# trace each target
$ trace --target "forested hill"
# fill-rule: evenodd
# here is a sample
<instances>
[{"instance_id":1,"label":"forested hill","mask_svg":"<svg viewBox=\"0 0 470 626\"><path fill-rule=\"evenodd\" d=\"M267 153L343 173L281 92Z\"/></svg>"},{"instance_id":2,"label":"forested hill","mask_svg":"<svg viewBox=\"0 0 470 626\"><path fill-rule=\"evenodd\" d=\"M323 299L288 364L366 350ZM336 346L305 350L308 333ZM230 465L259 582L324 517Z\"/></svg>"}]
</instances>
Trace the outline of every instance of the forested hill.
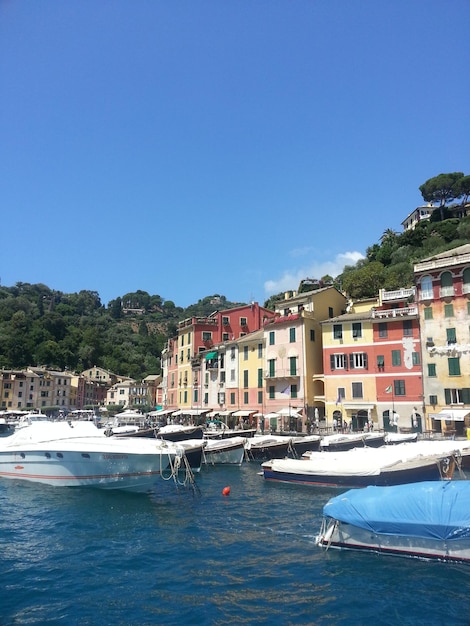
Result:
<instances>
[{"instance_id":1,"label":"forested hill","mask_svg":"<svg viewBox=\"0 0 470 626\"><path fill-rule=\"evenodd\" d=\"M68 294L56 291L43 284L18 283L12 287L0 287L0 368L21 368L33 365L41 365L54 369L80 372L97 365L119 374L139 380L149 374L159 374L161 370L161 351L168 337L175 336L178 321L193 316L206 316L217 310L229 309L244 303L232 303L221 295L208 296L186 308L179 307L173 302L140 290L116 298L104 306L96 292L90 291ZM336 277L317 277L317 281L307 281L313 288L326 282L334 284L353 299L375 296L380 288L394 289L413 285L413 263L437 253L470 242L470 217L449 219L446 212L442 216L418 223L415 229L399 234L391 230L385 231L379 242L367 249L366 257L353 266L346 267L341 275ZM276 301L283 298L285 294L278 294L265 302L264 307L273 308ZM306 282L300 285L304 291Z\"/></svg>"}]
</instances>

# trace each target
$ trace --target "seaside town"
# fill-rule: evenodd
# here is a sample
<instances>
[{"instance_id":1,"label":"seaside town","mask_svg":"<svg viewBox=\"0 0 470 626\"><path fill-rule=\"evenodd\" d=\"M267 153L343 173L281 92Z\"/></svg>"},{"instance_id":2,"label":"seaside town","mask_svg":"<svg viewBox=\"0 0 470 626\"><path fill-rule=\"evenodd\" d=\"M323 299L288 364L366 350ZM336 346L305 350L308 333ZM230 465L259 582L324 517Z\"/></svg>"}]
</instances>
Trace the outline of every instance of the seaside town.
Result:
<instances>
[{"instance_id":1,"label":"seaside town","mask_svg":"<svg viewBox=\"0 0 470 626\"><path fill-rule=\"evenodd\" d=\"M303 433L344 431L351 432L376 431L415 432L427 436L466 437L470 426L470 343L468 317L470 310L470 243L420 261L414 265L414 286L388 291L381 289L375 298L353 301L332 285L306 279L271 311L255 302L227 310L218 310L206 317L185 319L178 324L177 336L170 338L162 353L162 373L136 381L96 366L80 373L36 367L2 370L0 380L1 411L6 412L39 410L55 415L91 408L103 420L117 411L131 411L142 424L150 416L155 423L201 424L213 419L235 429L250 427L260 432L288 432ZM425 218L429 208L421 207L404 222L404 229ZM142 406L153 407L148 416L140 412Z\"/></svg>"}]
</instances>

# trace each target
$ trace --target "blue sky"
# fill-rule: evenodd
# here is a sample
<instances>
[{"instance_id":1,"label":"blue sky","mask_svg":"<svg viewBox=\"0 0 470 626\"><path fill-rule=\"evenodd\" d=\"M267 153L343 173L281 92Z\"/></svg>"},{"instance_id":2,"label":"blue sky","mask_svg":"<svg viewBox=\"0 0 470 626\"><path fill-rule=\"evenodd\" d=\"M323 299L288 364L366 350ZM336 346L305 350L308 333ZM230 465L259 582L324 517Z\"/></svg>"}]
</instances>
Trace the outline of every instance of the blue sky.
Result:
<instances>
[{"instance_id":1,"label":"blue sky","mask_svg":"<svg viewBox=\"0 0 470 626\"><path fill-rule=\"evenodd\" d=\"M340 274L345 264L354 264L388 227L400 232L402 219L422 202L418 186L441 172L470 171L469 131L470 3L466 0L317 0L0 0L0 194L1 208L0 281L8 287L20 282L40 283L69 294L84 289L98 291L103 304L138 288L185 307L211 294L225 295L230 301L263 303L270 295L297 287L301 278Z\"/></svg>"}]
</instances>

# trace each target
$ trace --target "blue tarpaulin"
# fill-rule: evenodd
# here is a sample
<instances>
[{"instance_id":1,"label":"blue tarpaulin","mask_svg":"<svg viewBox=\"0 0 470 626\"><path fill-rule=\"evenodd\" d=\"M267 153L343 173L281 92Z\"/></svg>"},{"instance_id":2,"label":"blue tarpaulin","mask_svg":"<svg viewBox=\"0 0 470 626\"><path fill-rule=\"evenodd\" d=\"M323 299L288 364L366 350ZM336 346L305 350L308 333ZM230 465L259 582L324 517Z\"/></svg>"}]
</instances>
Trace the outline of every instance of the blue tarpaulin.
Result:
<instances>
[{"instance_id":1,"label":"blue tarpaulin","mask_svg":"<svg viewBox=\"0 0 470 626\"><path fill-rule=\"evenodd\" d=\"M372 486L362 489L352 490L331 499L323 508L324 515L378 534L418 537L446 540L450 541L470 537L470 481L462 480L448 481L422 482L388 487L378 487Z\"/></svg>"}]
</instances>

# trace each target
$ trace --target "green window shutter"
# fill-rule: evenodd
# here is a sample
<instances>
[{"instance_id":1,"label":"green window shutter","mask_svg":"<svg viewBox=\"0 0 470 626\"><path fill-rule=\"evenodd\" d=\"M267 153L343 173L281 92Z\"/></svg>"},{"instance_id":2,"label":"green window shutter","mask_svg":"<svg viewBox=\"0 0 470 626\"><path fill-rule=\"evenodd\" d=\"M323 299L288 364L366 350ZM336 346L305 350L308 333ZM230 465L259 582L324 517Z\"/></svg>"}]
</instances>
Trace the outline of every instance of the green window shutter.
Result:
<instances>
[{"instance_id":1,"label":"green window shutter","mask_svg":"<svg viewBox=\"0 0 470 626\"><path fill-rule=\"evenodd\" d=\"M447 343L456 343L456 329L454 328L448 328L446 329Z\"/></svg>"},{"instance_id":2,"label":"green window shutter","mask_svg":"<svg viewBox=\"0 0 470 626\"><path fill-rule=\"evenodd\" d=\"M433 311L432 307L425 307L424 310L424 319L427 320L433 319Z\"/></svg>"},{"instance_id":3,"label":"green window shutter","mask_svg":"<svg viewBox=\"0 0 470 626\"><path fill-rule=\"evenodd\" d=\"M460 361L459 357L451 357L449 358L448 359L448 370L449 376L460 376L461 372L460 369Z\"/></svg>"},{"instance_id":4,"label":"green window shutter","mask_svg":"<svg viewBox=\"0 0 470 626\"><path fill-rule=\"evenodd\" d=\"M401 364L401 352L398 350L392 350L392 365L395 366L400 366Z\"/></svg>"},{"instance_id":5,"label":"green window shutter","mask_svg":"<svg viewBox=\"0 0 470 626\"><path fill-rule=\"evenodd\" d=\"M428 376L431 377L436 377L436 365L435 363L431 363L429 364L428 365Z\"/></svg>"}]
</instances>

